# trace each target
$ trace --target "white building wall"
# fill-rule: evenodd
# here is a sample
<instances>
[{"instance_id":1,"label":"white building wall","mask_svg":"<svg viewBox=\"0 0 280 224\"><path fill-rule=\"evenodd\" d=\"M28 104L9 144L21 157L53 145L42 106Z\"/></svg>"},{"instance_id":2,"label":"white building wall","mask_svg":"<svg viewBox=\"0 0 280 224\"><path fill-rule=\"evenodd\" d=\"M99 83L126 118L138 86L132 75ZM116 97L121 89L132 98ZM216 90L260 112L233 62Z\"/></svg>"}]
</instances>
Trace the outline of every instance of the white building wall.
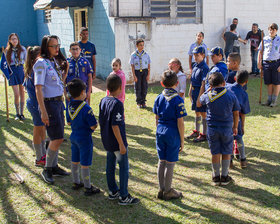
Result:
<instances>
[{"instance_id":1,"label":"white building wall","mask_svg":"<svg viewBox=\"0 0 280 224\"><path fill-rule=\"evenodd\" d=\"M221 35L225 26L230 25L232 18L237 17L239 20L238 29L242 38L245 39L247 32L251 30L251 23L258 23L260 28L267 34L267 26L273 22L280 24L280 1L276 0L246 0L203 0L203 24L173 24L163 25L157 24L155 19L151 23L151 39L146 42L146 51L150 54L152 62L151 65L151 81L158 81L162 72L167 69L168 61L173 57L177 57L182 63L184 70L189 73L188 56L188 51L189 47L195 40L195 36L197 32L201 31L205 33L205 44L210 48L217 46L224 47L224 42ZM118 19L115 25L116 56L122 60L122 67L128 79L132 78L130 70L129 59L133 49L129 46L128 31L128 23L124 20ZM249 43L248 45L241 44L241 58L242 56L241 69L251 70L251 64ZM130 6L132 1L123 1L119 3L128 2L125 8L128 13L133 11L126 8ZM137 8L138 1L135 1L134 7ZM133 14L137 14L136 8ZM213 66L211 61L210 66Z\"/></svg>"}]
</instances>

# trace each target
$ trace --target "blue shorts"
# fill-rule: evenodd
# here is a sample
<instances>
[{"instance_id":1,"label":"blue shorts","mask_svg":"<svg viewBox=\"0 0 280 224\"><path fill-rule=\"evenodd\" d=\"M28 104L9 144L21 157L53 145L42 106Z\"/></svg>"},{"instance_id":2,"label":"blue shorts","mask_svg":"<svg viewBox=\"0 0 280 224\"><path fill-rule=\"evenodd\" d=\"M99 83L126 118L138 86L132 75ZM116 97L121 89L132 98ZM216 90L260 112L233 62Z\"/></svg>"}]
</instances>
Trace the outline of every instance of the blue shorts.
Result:
<instances>
[{"instance_id":1,"label":"blue shorts","mask_svg":"<svg viewBox=\"0 0 280 224\"><path fill-rule=\"evenodd\" d=\"M39 107L38 105L34 105L30 100L27 100L27 105L26 103L27 108L30 113L31 114L34 126L44 126L44 123L42 122L40 112Z\"/></svg>"},{"instance_id":2,"label":"blue shorts","mask_svg":"<svg viewBox=\"0 0 280 224\"><path fill-rule=\"evenodd\" d=\"M10 77L9 82L9 86L20 85L22 85L24 81L24 70L23 65L18 66L12 65L11 67L10 65L12 72L13 70L13 74Z\"/></svg>"},{"instance_id":3,"label":"blue shorts","mask_svg":"<svg viewBox=\"0 0 280 224\"><path fill-rule=\"evenodd\" d=\"M207 129L207 136L208 142L211 152L212 155L221 154L225 155L229 155L232 154L233 142L233 138L234 140L233 134L232 127L216 127L208 126Z\"/></svg>"},{"instance_id":4,"label":"blue shorts","mask_svg":"<svg viewBox=\"0 0 280 224\"><path fill-rule=\"evenodd\" d=\"M206 105L202 105L201 107L196 107L197 98L198 98L200 90L200 87L192 87L192 105L191 109L196 111L197 112L206 112Z\"/></svg>"},{"instance_id":5,"label":"blue shorts","mask_svg":"<svg viewBox=\"0 0 280 224\"><path fill-rule=\"evenodd\" d=\"M279 85L280 83L280 74L277 70L280 65L280 60L276 60L278 61L271 62L263 61L263 66L264 80L264 84L267 85L271 84L275 85Z\"/></svg>"},{"instance_id":6,"label":"blue shorts","mask_svg":"<svg viewBox=\"0 0 280 224\"><path fill-rule=\"evenodd\" d=\"M158 154L159 159L161 160L165 160L169 162L174 162L178 161L179 152L180 146L180 136L176 134L177 135L166 135L156 133L156 146Z\"/></svg>"},{"instance_id":7,"label":"blue shorts","mask_svg":"<svg viewBox=\"0 0 280 224\"><path fill-rule=\"evenodd\" d=\"M64 105L62 101L44 101L45 107L49 117L49 126L46 126L47 133L50 139L50 140L63 139L64 137L64 124L65 126L64 119Z\"/></svg>"},{"instance_id":8,"label":"blue shorts","mask_svg":"<svg viewBox=\"0 0 280 224\"><path fill-rule=\"evenodd\" d=\"M72 162L81 162L79 163L83 166L89 166L92 164L93 148L93 143L92 138L90 135L87 139L87 137L79 138L76 137L71 135L70 139L71 141L71 145L72 157L71 155Z\"/></svg>"}]
</instances>

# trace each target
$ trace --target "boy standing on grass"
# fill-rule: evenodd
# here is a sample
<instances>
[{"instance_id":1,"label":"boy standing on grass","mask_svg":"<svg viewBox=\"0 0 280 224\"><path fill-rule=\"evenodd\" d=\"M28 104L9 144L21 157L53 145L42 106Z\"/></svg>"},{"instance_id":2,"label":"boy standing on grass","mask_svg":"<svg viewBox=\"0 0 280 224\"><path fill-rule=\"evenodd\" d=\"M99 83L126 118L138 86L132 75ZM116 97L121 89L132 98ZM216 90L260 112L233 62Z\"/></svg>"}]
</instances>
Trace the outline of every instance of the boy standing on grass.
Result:
<instances>
[{"instance_id":1,"label":"boy standing on grass","mask_svg":"<svg viewBox=\"0 0 280 224\"><path fill-rule=\"evenodd\" d=\"M122 82L120 77L116 74L112 74L107 77L106 84L107 88L109 91L109 95L103 98L100 103L99 108L99 123L100 125L102 142L104 147L107 152L106 173L108 187L109 189L109 200L119 199L119 205L131 205L139 203L139 199L131 196L128 192L127 185L128 187L129 169L127 146L128 147L126 136L124 117L124 110L123 103L117 99L117 98L122 91ZM119 164L119 168L120 188L116 184L115 178L116 160Z\"/></svg>"},{"instance_id":2,"label":"boy standing on grass","mask_svg":"<svg viewBox=\"0 0 280 224\"><path fill-rule=\"evenodd\" d=\"M157 128L156 135L156 146L159 158L158 167L159 192L157 197L164 200L177 199L182 197L182 193L177 191L171 187L173 176L173 172L175 164L178 160L179 152L183 150L184 146L184 122L183 117L187 115L184 105L184 100L180 97L175 89L178 84L178 79L176 73L172 71L164 71L162 78L162 84L165 88L161 94L156 98L154 105L153 111L156 115L156 124Z\"/></svg>"},{"instance_id":3,"label":"boy standing on grass","mask_svg":"<svg viewBox=\"0 0 280 224\"><path fill-rule=\"evenodd\" d=\"M227 88L232 91L236 96L238 100L240 106L239 117L238 130L238 134L233 138L236 140L237 144L238 151L240 152L240 164L241 168L246 168L247 166L247 162L245 153L245 149L243 140L245 121L245 115L249 113L250 112L250 108L248 96L247 92L244 90L244 86L248 84L249 73L245 70L246 71L241 71L237 74L236 79L237 82L232 85L231 85ZM232 168L233 164L231 159Z\"/></svg>"},{"instance_id":4,"label":"boy standing on grass","mask_svg":"<svg viewBox=\"0 0 280 224\"><path fill-rule=\"evenodd\" d=\"M72 189L77 190L82 187L85 187L85 195L88 196L101 192L99 189L91 185L90 180L90 172L89 167L92 163L93 146L92 137L92 133L97 127L97 122L94 115L92 110L88 104L84 101L86 97L86 86L82 80L76 78L69 82L67 86L70 93L73 99L70 102L66 114L68 124L72 124L71 125L72 132L70 137L71 143L72 158L71 169L72 173L73 183ZM84 183L80 182L79 171L79 164L81 164L81 171L83 182Z\"/></svg>"},{"instance_id":5,"label":"boy standing on grass","mask_svg":"<svg viewBox=\"0 0 280 224\"><path fill-rule=\"evenodd\" d=\"M144 50L144 40L139 38L136 42L136 44L137 50L132 53L130 60L131 67L134 80L135 84L136 102L138 108L146 108L146 98L148 87L148 83L150 76L150 62L151 64L150 56Z\"/></svg>"},{"instance_id":6,"label":"boy standing on grass","mask_svg":"<svg viewBox=\"0 0 280 224\"><path fill-rule=\"evenodd\" d=\"M240 106L236 97L233 93L225 88L225 83L223 75L219 71L211 74L210 79L209 77L210 90L204 93L200 98L199 105L207 105L207 124L208 128L207 133L207 137L212 156L212 167L213 171L212 178L214 185L227 185L234 180L228 175L228 173L233 145L233 135L237 134L239 115ZM222 157L222 169L220 174L220 161Z\"/></svg>"}]
</instances>

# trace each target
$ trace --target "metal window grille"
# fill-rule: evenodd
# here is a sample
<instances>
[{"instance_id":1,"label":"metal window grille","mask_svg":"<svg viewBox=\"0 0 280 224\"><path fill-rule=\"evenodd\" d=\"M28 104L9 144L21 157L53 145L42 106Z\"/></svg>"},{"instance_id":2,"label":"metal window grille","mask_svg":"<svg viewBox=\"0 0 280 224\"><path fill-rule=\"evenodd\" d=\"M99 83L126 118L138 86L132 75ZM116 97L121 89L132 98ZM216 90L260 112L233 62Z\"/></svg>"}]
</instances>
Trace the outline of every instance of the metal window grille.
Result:
<instances>
[{"instance_id":1,"label":"metal window grille","mask_svg":"<svg viewBox=\"0 0 280 224\"><path fill-rule=\"evenodd\" d=\"M45 10L44 13L44 23L51 23L51 10Z\"/></svg>"},{"instance_id":2,"label":"metal window grille","mask_svg":"<svg viewBox=\"0 0 280 224\"><path fill-rule=\"evenodd\" d=\"M151 16L156 17L161 17L163 18L170 17L170 0L151 0Z\"/></svg>"}]
</instances>

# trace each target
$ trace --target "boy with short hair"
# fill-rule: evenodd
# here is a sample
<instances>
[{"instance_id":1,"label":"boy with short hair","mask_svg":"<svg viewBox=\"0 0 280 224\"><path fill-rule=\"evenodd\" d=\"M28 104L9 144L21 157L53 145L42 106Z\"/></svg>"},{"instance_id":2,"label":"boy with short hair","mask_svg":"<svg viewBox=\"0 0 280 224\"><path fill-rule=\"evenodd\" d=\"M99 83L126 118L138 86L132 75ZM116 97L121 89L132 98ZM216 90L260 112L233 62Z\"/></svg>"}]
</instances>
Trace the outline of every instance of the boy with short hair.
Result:
<instances>
[{"instance_id":1,"label":"boy with short hair","mask_svg":"<svg viewBox=\"0 0 280 224\"><path fill-rule=\"evenodd\" d=\"M249 113L250 112L250 108L248 96L247 92L244 90L244 86L248 84L249 73L245 70L241 71L237 74L236 79L237 82L232 85L228 86L228 89L232 91L234 93L238 100L240 106L239 117L238 130L238 134L233 138L236 140L237 144L238 150L240 153L240 164L241 168L245 168L247 167L247 163L246 159L245 150L243 139L245 122L245 115Z\"/></svg>"},{"instance_id":2,"label":"boy with short hair","mask_svg":"<svg viewBox=\"0 0 280 224\"><path fill-rule=\"evenodd\" d=\"M99 189L91 185L90 180L90 172L89 167L92 163L93 146L92 137L92 132L97 128L97 122L94 115L92 110L88 104L84 100L86 97L86 91L85 93L86 86L82 80L75 78L67 84L68 89L73 99L70 101L66 115L67 121L69 125L71 125L72 132L70 137L71 143L72 158L71 169L72 173L73 183L72 189L77 190L84 186L85 188L85 195L88 196L101 192ZM83 182L84 183L80 182L79 171L79 164L81 164L81 173Z\"/></svg>"},{"instance_id":3,"label":"boy with short hair","mask_svg":"<svg viewBox=\"0 0 280 224\"><path fill-rule=\"evenodd\" d=\"M72 56L69 58L67 58L68 64L69 62L69 67L68 74L66 78L66 84L75 78L78 78L82 80L86 85L86 100L90 105L90 99L92 87L92 77L93 71L91 66L89 62L86 58L81 56L81 50L80 46L78 42L74 42L70 44L70 50L69 50ZM68 104L71 96L68 93L70 92L67 92L66 97L67 104Z\"/></svg>"},{"instance_id":4,"label":"boy with short hair","mask_svg":"<svg viewBox=\"0 0 280 224\"><path fill-rule=\"evenodd\" d=\"M92 77L93 81L96 77L96 60L95 55L97 54L96 51L95 45L89 41L89 32L87 27L82 27L80 31L81 42L80 40L79 43L79 44L81 48L83 56L89 61L93 70Z\"/></svg>"},{"instance_id":5,"label":"boy with short hair","mask_svg":"<svg viewBox=\"0 0 280 224\"><path fill-rule=\"evenodd\" d=\"M211 74L209 81L211 88L200 97L199 105L207 105L207 124L208 128L207 133L207 137L212 156L212 167L213 171L212 178L214 185L227 185L234 180L228 175L228 173L233 145L233 135L237 134L238 123L240 106L236 97L233 93L225 88L225 83L223 75L218 72L214 72L216 73ZM222 157L222 169L220 174L220 161Z\"/></svg>"},{"instance_id":6,"label":"boy with short hair","mask_svg":"<svg viewBox=\"0 0 280 224\"><path fill-rule=\"evenodd\" d=\"M241 61L241 57L239 53L235 52L231 53L230 53L227 59L227 64L229 72L228 75L225 80L226 82L232 84L236 82L236 75L239 70L240 63Z\"/></svg>"},{"instance_id":7,"label":"boy with short hair","mask_svg":"<svg viewBox=\"0 0 280 224\"><path fill-rule=\"evenodd\" d=\"M156 124L157 128L156 135L156 145L159 159L158 166L158 173L159 187L158 198L166 200L181 198L183 193L177 191L171 187L173 175L174 166L178 159L179 152L183 150L184 146L184 122L183 117L187 115L184 105L184 100L180 97L175 89L178 84L178 79L176 73L172 71L165 71L162 76L162 84L165 88L161 94L156 98L154 105L153 111L156 115Z\"/></svg>"},{"instance_id":8,"label":"boy with short hair","mask_svg":"<svg viewBox=\"0 0 280 224\"><path fill-rule=\"evenodd\" d=\"M146 98L148 87L148 83L150 76L150 64L151 62L150 57L147 52L144 51L144 40L139 38L136 42L136 44L137 50L132 53L131 55L130 62L133 76L135 84L136 102L138 108L146 108Z\"/></svg>"},{"instance_id":9,"label":"boy with short hair","mask_svg":"<svg viewBox=\"0 0 280 224\"><path fill-rule=\"evenodd\" d=\"M100 103L99 108L99 123L100 125L102 142L104 147L107 152L106 171L107 182L109 190L109 200L119 199L119 205L130 205L139 203L139 199L133 197L129 194L127 189L129 174L129 169L127 148L128 146L126 136L124 117L124 110L123 103L116 98L122 91L121 87L122 83L121 79L117 74L112 74L107 77L106 84L109 91L109 95L103 98ZM117 185L115 179L115 172L116 160L119 164L120 189Z\"/></svg>"}]
</instances>

